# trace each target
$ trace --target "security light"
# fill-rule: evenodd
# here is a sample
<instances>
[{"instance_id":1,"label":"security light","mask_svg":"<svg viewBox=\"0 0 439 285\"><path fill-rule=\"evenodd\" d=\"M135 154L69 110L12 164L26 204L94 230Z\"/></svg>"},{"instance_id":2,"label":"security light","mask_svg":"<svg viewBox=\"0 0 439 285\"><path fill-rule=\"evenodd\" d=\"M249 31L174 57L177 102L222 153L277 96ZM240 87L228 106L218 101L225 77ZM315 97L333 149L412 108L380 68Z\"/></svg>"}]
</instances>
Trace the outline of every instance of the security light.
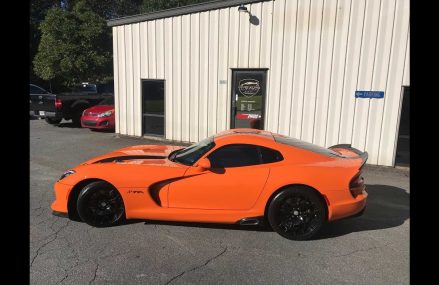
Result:
<instances>
[{"instance_id":1,"label":"security light","mask_svg":"<svg viewBox=\"0 0 439 285\"><path fill-rule=\"evenodd\" d=\"M248 13L247 7L244 6L244 4L240 4L239 8L238 6L238 11L240 12L244 12Z\"/></svg>"}]
</instances>

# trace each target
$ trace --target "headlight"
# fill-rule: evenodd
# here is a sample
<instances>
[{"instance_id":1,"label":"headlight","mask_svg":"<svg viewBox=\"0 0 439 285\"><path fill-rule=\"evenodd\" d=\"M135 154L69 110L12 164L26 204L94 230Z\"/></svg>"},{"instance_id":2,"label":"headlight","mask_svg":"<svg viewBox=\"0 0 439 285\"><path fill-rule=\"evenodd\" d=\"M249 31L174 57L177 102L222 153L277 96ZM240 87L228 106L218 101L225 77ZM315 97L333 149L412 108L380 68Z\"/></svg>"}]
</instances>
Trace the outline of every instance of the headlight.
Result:
<instances>
[{"instance_id":1,"label":"headlight","mask_svg":"<svg viewBox=\"0 0 439 285\"><path fill-rule=\"evenodd\" d=\"M112 110L108 111L107 111L98 115L99 118L111 116L112 115L114 111Z\"/></svg>"},{"instance_id":2,"label":"headlight","mask_svg":"<svg viewBox=\"0 0 439 285\"><path fill-rule=\"evenodd\" d=\"M61 176L58 181L62 180L63 179L72 174L77 173L73 170L69 170L65 172L61 175Z\"/></svg>"}]
</instances>

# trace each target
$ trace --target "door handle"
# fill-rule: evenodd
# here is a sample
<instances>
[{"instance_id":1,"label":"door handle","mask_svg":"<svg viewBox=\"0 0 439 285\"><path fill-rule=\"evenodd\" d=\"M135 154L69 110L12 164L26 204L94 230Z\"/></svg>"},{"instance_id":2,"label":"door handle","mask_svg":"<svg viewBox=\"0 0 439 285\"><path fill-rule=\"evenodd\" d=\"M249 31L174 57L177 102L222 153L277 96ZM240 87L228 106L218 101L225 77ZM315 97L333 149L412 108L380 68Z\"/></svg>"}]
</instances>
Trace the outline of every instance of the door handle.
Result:
<instances>
[{"instance_id":1,"label":"door handle","mask_svg":"<svg viewBox=\"0 0 439 285\"><path fill-rule=\"evenodd\" d=\"M237 106L236 102L238 101L238 94L235 94L235 100L232 100L232 110L233 114L236 114L237 112Z\"/></svg>"}]
</instances>

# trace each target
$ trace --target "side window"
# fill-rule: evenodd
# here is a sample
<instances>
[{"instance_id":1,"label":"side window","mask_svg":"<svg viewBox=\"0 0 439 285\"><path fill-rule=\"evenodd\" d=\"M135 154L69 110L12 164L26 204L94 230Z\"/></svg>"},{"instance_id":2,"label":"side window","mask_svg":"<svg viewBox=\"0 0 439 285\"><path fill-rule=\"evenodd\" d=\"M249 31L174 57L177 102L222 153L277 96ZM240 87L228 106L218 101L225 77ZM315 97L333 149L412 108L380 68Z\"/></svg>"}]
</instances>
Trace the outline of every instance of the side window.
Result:
<instances>
[{"instance_id":1,"label":"side window","mask_svg":"<svg viewBox=\"0 0 439 285\"><path fill-rule=\"evenodd\" d=\"M33 85L30 85L30 94L44 94L47 93L43 90Z\"/></svg>"},{"instance_id":2,"label":"side window","mask_svg":"<svg viewBox=\"0 0 439 285\"><path fill-rule=\"evenodd\" d=\"M283 158L282 154L278 151L268 148L260 146L260 148L262 159L262 163L271 163L281 161L283 160Z\"/></svg>"},{"instance_id":3,"label":"side window","mask_svg":"<svg viewBox=\"0 0 439 285\"><path fill-rule=\"evenodd\" d=\"M211 167L214 168L240 167L261 164L259 153L258 146L241 144L235 144L233 145L228 145L220 148L209 155L208 157L211 163Z\"/></svg>"}]
</instances>

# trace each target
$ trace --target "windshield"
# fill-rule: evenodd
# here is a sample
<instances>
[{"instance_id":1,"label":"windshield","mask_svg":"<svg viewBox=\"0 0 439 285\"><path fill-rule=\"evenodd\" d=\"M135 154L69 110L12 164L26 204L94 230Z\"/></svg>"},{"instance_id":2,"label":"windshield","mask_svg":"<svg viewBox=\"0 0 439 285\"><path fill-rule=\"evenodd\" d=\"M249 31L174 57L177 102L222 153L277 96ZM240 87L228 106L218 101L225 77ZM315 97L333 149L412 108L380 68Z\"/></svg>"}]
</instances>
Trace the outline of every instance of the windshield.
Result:
<instances>
[{"instance_id":1,"label":"windshield","mask_svg":"<svg viewBox=\"0 0 439 285\"><path fill-rule=\"evenodd\" d=\"M91 84L83 83L83 84L73 87L72 91L75 92L84 92L97 93L97 88L96 84Z\"/></svg>"},{"instance_id":2,"label":"windshield","mask_svg":"<svg viewBox=\"0 0 439 285\"><path fill-rule=\"evenodd\" d=\"M272 134L276 142L307 150L316 153L328 156L335 156L339 157L341 156L337 153L329 149L313 144L303 141L294 138L281 135L276 135Z\"/></svg>"},{"instance_id":3,"label":"windshield","mask_svg":"<svg viewBox=\"0 0 439 285\"><path fill-rule=\"evenodd\" d=\"M30 94L47 94L48 92L41 88L35 85L30 84Z\"/></svg>"},{"instance_id":4,"label":"windshield","mask_svg":"<svg viewBox=\"0 0 439 285\"><path fill-rule=\"evenodd\" d=\"M214 147L215 145L213 137L209 137L201 141L186 148L178 150L173 152L169 155L169 159L172 161L178 162L185 165L192 165L206 153Z\"/></svg>"},{"instance_id":5,"label":"windshield","mask_svg":"<svg viewBox=\"0 0 439 285\"><path fill-rule=\"evenodd\" d=\"M107 98L101 101L98 105L114 105L114 97L111 97Z\"/></svg>"}]
</instances>

